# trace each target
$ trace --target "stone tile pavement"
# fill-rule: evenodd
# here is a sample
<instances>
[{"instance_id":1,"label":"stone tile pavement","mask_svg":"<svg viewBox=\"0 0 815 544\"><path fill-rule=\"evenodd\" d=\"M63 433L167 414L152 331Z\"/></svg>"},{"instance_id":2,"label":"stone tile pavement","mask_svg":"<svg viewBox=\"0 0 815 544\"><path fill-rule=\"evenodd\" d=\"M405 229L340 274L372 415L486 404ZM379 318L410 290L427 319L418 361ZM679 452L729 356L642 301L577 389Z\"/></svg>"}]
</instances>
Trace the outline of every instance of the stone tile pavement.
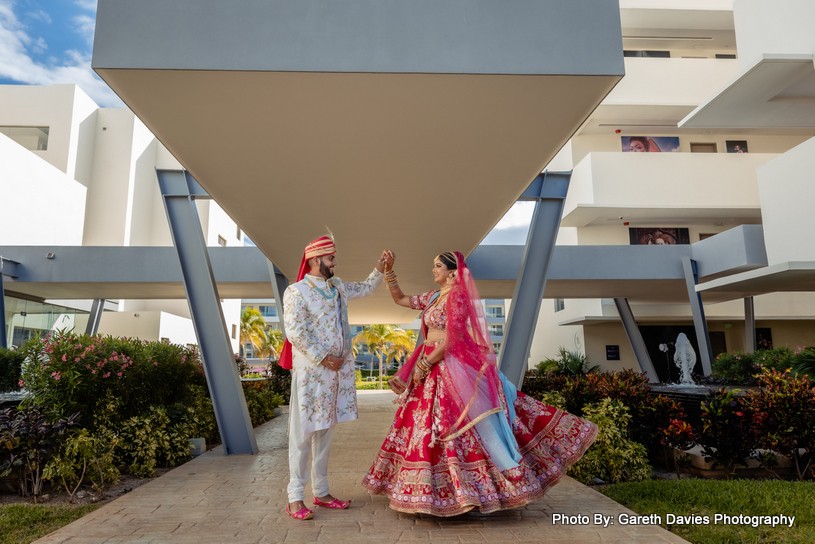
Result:
<instances>
[{"instance_id":1,"label":"stone tile pavement","mask_svg":"<svg viewBox=\"0 0 815 544\"><path fill-rule=\"evenodd\" d=\"M385 436L395 411L391 392L360 391L360 420L340 425L335 433L329 472L332 494L352 501L351 507L343 512L317 508L314 521L296 521L285 514L286 497L285 488L288 481L286 415L255 429L260 452L257 456L224 456L219 447L107 504L92 513L37 541L41 544L154 543L192 544L353 543L404 543L414 541L434 543L489 542L493 544L512 542L635 544L681 543L686 541L658 526L618 524L618 514L633 514L619 504L567 477L542 499L523 508L485 515L470 513L450 519L403 514L389 509L385 497L369 495L360 484ZM553 514L588 515L588 525L553 525ZM593 514L611 515L616 524L605 527L593 523Z\"/></svg>"}]
</instances>

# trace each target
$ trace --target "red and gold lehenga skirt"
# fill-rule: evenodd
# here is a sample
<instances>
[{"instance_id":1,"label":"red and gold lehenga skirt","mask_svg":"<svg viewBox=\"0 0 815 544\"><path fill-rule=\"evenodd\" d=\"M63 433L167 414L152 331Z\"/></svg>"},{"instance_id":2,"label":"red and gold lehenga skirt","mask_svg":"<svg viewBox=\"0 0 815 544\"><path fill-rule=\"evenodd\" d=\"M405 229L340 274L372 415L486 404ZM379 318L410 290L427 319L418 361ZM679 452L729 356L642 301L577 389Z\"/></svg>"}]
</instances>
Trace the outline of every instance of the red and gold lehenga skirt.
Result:
<instances>
[{"instance_id":1,"label":"red and gold lehenga skirt","mask_svg":"<svg viewBox=\"0 0 815 544\"><path fill-rule=\"evenodd\" d=\"M543 496L546 490L557 483L571 465L578 461L598 435L596 425L566 412L543 404L519 392L514 404L516 415L512 427L522 458L519 467L503 473L492 463L475 426L449 441L432 440L435 413L444 409L445 398L439 377L441 363L436 365L421 384L412 388L398 410L388 434L363 484L371 493L387 495L390 499L390 507L400 512L429 514L437 516L454 516L476 508L485 513L522 506Z\"/></svg>"}]
</instances>

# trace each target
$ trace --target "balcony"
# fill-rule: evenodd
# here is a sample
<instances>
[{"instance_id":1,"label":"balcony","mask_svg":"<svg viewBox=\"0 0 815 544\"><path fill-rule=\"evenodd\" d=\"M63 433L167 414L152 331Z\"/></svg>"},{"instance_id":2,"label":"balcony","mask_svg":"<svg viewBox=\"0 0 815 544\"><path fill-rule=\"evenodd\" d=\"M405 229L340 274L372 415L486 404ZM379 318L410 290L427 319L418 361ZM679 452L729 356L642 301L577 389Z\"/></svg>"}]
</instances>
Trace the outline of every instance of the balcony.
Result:
<instances>
[{"instance_id":1,"label":"balcony","mask_svg":"<svg viewBox=\"0 0 815 544\"><path fill-rule=\"evenodd\" d=\"M587 155L574 169L561 225L567 227L607 226L619 224L620 220L639 223L710 222L733 220L742 223L760 223L761 217L756 168L779 155L773 154L712 154L672 153L649 154L613 152L595 152Z\"/></svg>"}]
</instances>

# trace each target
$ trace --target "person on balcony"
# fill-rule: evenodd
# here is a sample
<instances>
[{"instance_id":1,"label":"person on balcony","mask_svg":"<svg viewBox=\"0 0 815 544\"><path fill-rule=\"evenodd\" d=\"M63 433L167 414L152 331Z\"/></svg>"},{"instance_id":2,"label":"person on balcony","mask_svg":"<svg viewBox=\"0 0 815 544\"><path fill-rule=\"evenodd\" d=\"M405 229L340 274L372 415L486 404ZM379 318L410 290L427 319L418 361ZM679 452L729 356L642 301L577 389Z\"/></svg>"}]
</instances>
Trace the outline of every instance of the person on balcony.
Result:
<instances>
[{"instance_id":1,"label":"person on balcony","mask_svg":"<svg viewBox=\"0 0 815 544\"><path fill-rule=\"evenodd\" d=\"M313 241L305 249L298 275L298 281L287 288L283 298L286 339L280 360L280 366L292 370L289 431L289 459L290 479L286 512L297 520L312 519L314 514L304 503L304 488L309 479L308 457L311 452L313 459L311 470L314 505L336 509L346 509L350 502L337 499L329 493L327 472L332 435L336 424L357 419L358 415L355 380L355 371L347 309L347 300L371 295L382 282L385 263L392 253L386 251L368 278L360 283L346 283L333 275L337 263L335 245L331 237L326 236Z\"/></svg>"}]
</instances>

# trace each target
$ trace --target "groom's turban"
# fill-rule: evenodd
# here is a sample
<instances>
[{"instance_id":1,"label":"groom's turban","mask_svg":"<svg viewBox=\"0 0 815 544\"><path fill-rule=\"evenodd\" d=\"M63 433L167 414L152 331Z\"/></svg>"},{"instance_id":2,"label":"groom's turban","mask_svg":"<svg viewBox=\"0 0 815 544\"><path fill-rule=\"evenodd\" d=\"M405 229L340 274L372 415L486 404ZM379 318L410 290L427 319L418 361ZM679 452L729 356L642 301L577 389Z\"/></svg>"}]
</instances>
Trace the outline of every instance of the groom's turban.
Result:
<instances>
[{"instance_id":1,"label":"groom's turban","mask_svg":"<svg viewBox=\"0 0 815 544\"><path fill-rule=\"evenodd\" d=\"M315 240L306 246L304 254L304 261L312 258L334 254L336 251L333 239L327 236L324 236Z\"/></svg>"}]
</instances>

